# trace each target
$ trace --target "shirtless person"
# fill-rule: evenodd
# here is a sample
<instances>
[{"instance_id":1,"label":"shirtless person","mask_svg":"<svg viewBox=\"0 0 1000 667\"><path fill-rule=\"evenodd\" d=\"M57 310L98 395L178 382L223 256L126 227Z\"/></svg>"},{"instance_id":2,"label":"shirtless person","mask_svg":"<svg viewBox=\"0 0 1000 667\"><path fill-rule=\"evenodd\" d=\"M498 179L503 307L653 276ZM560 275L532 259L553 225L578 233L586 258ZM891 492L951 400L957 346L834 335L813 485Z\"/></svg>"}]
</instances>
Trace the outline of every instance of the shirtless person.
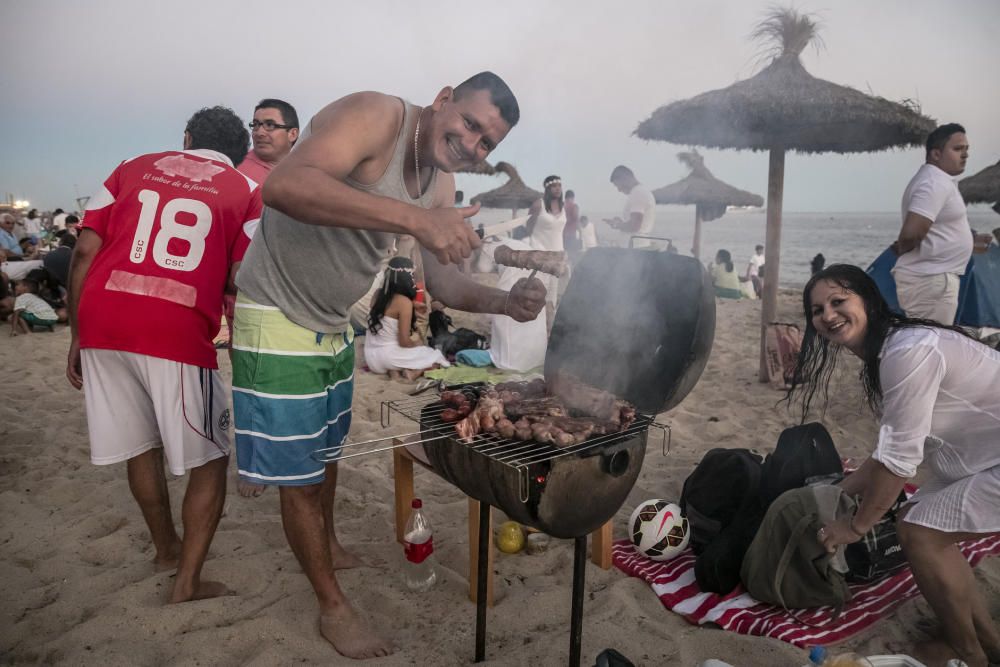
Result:
<instances>
[{"instance_id":1,"label":"shirtless person","mask_svg":"<svg viewBox=\"0 0 1000 667\"><path fill-rule=\"evenodd\" d=\"M397 235L412 235L422 248L426 281L436 299L453 308L475 312L505 314L519 321L533 320L544 306L545 291L538 279L522 279L508 292L480 285L458 273L456 266L481 242L467 221L480 207L455 208L453 172L483 161L519 120L518 104L506 84L493 74L484 71L455 88L443 87L430 105L421 108L395 97L373 92L355 93L327 105L303 130L297 148L272 171L264 187L265 213L239 273L233 344L233 382L239 475L244 481L278 486L283 524L290 545L319 599L321 633L343 655L356 658L382 657L392 652L391 643L377 635L351 606L336 581L335 570L361 564L337 542L333 514L337 466L312 458L319 448L335 452L347 437L351 421L354 359L353 331L349 324L349 309L369 288L383 260L391 252Z\"/></svg>"}]
</instances>

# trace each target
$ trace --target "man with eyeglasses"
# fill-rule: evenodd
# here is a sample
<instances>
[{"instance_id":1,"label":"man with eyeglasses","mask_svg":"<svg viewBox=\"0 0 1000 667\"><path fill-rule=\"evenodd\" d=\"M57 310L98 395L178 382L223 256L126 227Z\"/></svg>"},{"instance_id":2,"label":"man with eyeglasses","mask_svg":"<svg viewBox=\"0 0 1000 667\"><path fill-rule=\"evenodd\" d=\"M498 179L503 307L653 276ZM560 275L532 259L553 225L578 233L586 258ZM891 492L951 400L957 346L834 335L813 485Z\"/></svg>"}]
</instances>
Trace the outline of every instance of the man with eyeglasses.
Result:
<instances>
[{"instance_id":1,"label":"man with eyeglasses","mask_svg":"<svg viewBox=\"0 0 1000 667\"><path fill-rule=\"evenodd\" d=\"M249 124L253 146L238 167L240 171L258 183L263 184L271 171L291 150L299 136L299 124L296 111L292 105L280 99L267 98L260 101L254 111L253 119Z\"/></svg>"},{"instance_id":2,"label":"man with eyeglasses","mask_svg":"<svg viewBox=\"0 0 1000 667\"><path fill-rule=\"evenodd\" d=\"M304 128L299 146L272 171L264 186L265 212L236 280L241 294L237 300L233 344L233 385L239 476L245 481L278 486L285 534L319 601L321 634L343 655L354 658L382 657L392 652L391 643L374 632L352 607L338 585L335 570L361 564L337 542L333 516L337 466L326 462L338 454L351 425L355 355L349 308L367 291L400 235L414 237L423 249L425 277L431 294L445 305L467 311L508 315L519 321L534 320L545 304L545 289L536 278L521 279L508 291L483 286L459 273L456 266L482 243L467 221L480 207L455 207L454 171L482 162L519 120L519 106L507 84L491 72L481 72L454 88L445 86L428 106L419 107L394 96L373 92L355 93L327 105Z\"/></svg>"}]
</instances>

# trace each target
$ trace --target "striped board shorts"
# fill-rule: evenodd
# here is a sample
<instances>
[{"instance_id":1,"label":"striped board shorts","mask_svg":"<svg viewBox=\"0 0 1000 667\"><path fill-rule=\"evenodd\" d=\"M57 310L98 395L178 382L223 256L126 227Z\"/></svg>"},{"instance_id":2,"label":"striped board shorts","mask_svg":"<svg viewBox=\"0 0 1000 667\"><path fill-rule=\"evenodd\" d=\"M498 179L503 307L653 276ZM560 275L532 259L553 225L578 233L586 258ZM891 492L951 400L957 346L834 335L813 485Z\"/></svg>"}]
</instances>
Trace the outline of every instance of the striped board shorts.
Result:
<instances>
[{"instance_id":1,"label":"striped board shorts","mask_svg":"<svg viewBox=\"0 0 1000 667\"><path fill-rule=\"evenodd\" d=\"M233 395L238 472L242 481L267 485L291 486L317 484L324 480L325 464L312 457L318 450L325 449L324 455L336 455L346 438L351 424L355 352L352 332L325 334L313 332L290 321L277 308L257 304L240 293L236 303L232 343Z\"/></svg>"}]
</instances>

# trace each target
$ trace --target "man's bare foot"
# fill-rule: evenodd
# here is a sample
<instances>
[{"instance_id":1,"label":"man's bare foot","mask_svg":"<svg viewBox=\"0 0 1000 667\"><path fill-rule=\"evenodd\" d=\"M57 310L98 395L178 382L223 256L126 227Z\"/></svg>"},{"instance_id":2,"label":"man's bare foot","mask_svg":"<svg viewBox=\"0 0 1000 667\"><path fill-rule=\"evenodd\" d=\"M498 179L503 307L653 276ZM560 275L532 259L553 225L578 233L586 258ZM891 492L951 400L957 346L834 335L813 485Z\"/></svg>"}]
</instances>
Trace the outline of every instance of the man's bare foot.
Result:
<instances>
[{"instance_id":1,"label":"man's bare foot","mask_svg":"<svg viewBox=\"0 0 1000 667\"><path fill-rule=\"evenodd\" d=\"M153 561L154 572L158 573L173 570L177 568L181 549L181 544L178 540L167 553L161 556L158 552Z\"/></svg>"},{"instance_id":2,"label":"man's bare foot","mask_svg":"<svg viewBox=\"0 0 1000 667\"><path fill-rule=\"evenodd\" d=\"M171 604L212 598L225 596L236 595L233 591L220 582L208 581L202 581L191 589L184 590L175 583L169 602Z\"/></svg>"},{"instance_id":3,"label":"man's bare foot","mask_svg":"<svg viewBox=\"0 0 1000 667\"><path fill-rule=\"evenodd\" d=\"M359 557L348 551L335 540L330 539L330 549L332 564L334 570L348 569L362 567L366 565Z\"/></svg>"},{"instance_id":4,"label":"man's bare foot","mask_svg":"<svg viewBox=\"0 0 1000 667\"><path fill-rule=\"evenodd\" d=\"M374 632L349 604L345 602L336 610L320 615L320 632L334 647L338 652L346 657L357 659L365 659L388 656L394 652L394 648L390 642Z\"/></svg>"},{"instance_id":5,"label":"man's bare foot","mask_svg":"<svg viewBox=\"0 0 1000 667\"><path fill-rule=\"evenodd\" d=\"M255 498L260 496L265 491L267 487L263 485L246 482L241 479L237 481L237 489L240 496L247 498Z\"/></svg>"}]
</instances>

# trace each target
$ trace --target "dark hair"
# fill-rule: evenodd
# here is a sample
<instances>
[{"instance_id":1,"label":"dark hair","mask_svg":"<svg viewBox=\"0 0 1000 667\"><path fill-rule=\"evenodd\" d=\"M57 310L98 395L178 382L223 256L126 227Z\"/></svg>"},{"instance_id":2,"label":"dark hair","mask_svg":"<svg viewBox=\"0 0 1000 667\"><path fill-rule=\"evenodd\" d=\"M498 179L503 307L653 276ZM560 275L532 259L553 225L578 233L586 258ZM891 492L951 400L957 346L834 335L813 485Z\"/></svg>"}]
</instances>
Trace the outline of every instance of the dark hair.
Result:
<instances>
[{"instance_id":1,"label":"dark hair","mask_svg":"<svg viewBox=\"0 0 1000 667\"><path fill-rule=\"evenodd\" d=\"M25 286L30 293L34 294L38 294L40 287L39 281L34 277L25 277L18 283Z\"/></svg>"},{"instance_id":2,"label":"dark hair","mask_svg":"<svg viewBox=\"0 0 1000 667\"><path fill-rule=\"evenodd\" d=\"M53 215L58 215L64 213L64 210L61 208L57 208L53 211Z\"/></svg>"},{"instance_id":3,"label":"dark hair","mask_svg":"<svg viewBox=\"0 0 1000 667\"><path fill-rule=\"evenodd\" d=\"M71 224L79 224L79 217L70 213L65 219L64 223L68 225Z\"/></svg>"},{"instance_id":4,"label":"dark hair","mask_svg":"<svg viewBox=\"0 0 1000 667\"><path fill-rule=\"evenodd\" d=\"M932 320L907 317L893 312L879 291L875 281L857 266L844 264L834 264L812 275L803 290L803 309L806 326L793 378L785 398L790 407L795 392L801 392L802 422L805 422L813 398L818 388L822 388L823 402L828 402L829 383L841 351L840 347L819 336L813 324L811 309L811 291L820 280L830 281L861 298L867 319L867 325L863 343L862 368L860 375L867 403L874 413L881 408L882 392L879 373L879 356L886 338L893 329L922 327L952 330L968 337L967 333L959 327L945 325Z\"/></svg>"},{"instance_id":5,"label":"dark hair","mask_svg":"<svg viewBox=\"0 0 1000 667\"><path fill-rule=\"evenodd\" d=\"M455 204L458 205L462 203L464 199L464 192L461 190L456 190L454 200Z\"/></svg>"},{"instance_id":6,"label":"dark hair","mask_svg":"<svg viewBox=\"0 0 1000 667\"><path fill-rule=\"evenodd\" d=\"M716 255L716 263L721 263L725 264L727 273L733 272L734 268L730 252L724 249L719 249Z\"/></svg>"},{"instance_id":7,"label":"dark hair","mask_svg":"<svg viewBox=\"0 0 1000 667\"><path fill-rule=\"evenodd\" d=\"M550 206L552 202L557 201L560 203L560 209L562 209L564 205L563 195L556 197L550 194L549 185L553 184L552 181L561 181L560 177L556 175L550 175L544 179L544 183L546 184L543 195L543 201L544 207L547 212L550 212Z\"/></svg>"},{"instance_id":8,"label":"dark hair","mask_svg":"<svg viewBox=\"0 0 1000 667\"><path fill-rule=\"evenodd\" d=\"M818 253L811 261L811 273L814 274L820 271L824 268L826 259L822 253Z\"/></svg>"},{"instance_id":9,"label":"dark hair","mask_svg":"<svg viewBox=\"0 0 1000 667\"><path fill-rule=\"evenodd\" d=\"M406 257L397 256L391 259L384 273L383 285L376 295L372 303L368 320L368 328L371 333L378 334L385 311L394 294L400 294L412 300L417 296L417 290L413 272L414 266L413 261ZM411 323L411 333L416 331L416 318L412 318Z\"/></svg>"},{"instance_id":10,"label":"dark hair","mask_svg":"<svg viewBox=\"0 0 1000 667\"><path fill-rule=\"evenodd\" d=\"M755 246L755 251L762 251L764 250L764 246L759 244Z\"/></svg>"},{"instance_id":11,"label":"dark hair","mask_svg":"<svg viewBox=\"0 0 1000 667\"><path fill-rule=\"evenodd\" d=\"M520 112L517 100L507 84L497 75L490 71L483 71L467 79L454 88L453 97L456 101L468 93L481 90L489 91L491 103L498 108L501 116L508 124L512 128L519 122Z\"/></svg>"},{"instance_id":12,"label":"dark hair","mask_svg":"<svg viewBox=\"0 0 1000 667\"><path fill-rule=\"evenodd\" d=\"M567 190L564 194L565 199L566 198L575 198L575 192L572 190Z\"/></svg>"},{"instance_id":13,"label":"dark hair","mask_svg":"<svg viewBox=\"0 0 1000 667\"><path fill-rule=\"evenodd\" d=\"M37 208L33 208L28 212L27 217L30 219L34 219L38 214Z\"/></svg>"},{"instance_id":14,"label":"dark hair","mask_svg":"<svg viewBox=\"0 0 1000 667\"><path fill-rule=\"evenodd\" d=\"M235 166L242 161L249 149L250 141L249 133L242 120L231 109L221 106L204 108L195 113L187 122L185 130L191 137L189 149L208 149L217 151L227 156Z\"/></svg>"},{"instance_id":15,"label":"dark hair","mask_svg":"<svg viewBox=\"0 0 1000 667\"><path fill-rule=\"evenodd\" d=\"M59 236L59 247L64 247L74 248L76 243L77 239L75 235L71 233L64 233Z\"/></svg>"},{"instance_id":16,"label":"dark hair","mask_svg":"<svg viewBox=\"0 0 1000 667\"><path fill-rule=\"evenodd\" d=\"M635 178L634 174L631 169L623 165L617 165L613 170L610 177L610 181L614 182L624 177L628 177Z\"/></svg>"},{"instance_id":17,"label":"dark hair","mask_svg":"<svg viewBox=\"0 0 1000 667\"><path fill-rule=\"evenodd\" d=\"M944 148L948 142L951 136L957 133L966 133L965 127L957 123L950 123L936 127L928 136L926 142L926 156L929 157L932 150L940 150Z\"/></svg>"}]
</instances>

